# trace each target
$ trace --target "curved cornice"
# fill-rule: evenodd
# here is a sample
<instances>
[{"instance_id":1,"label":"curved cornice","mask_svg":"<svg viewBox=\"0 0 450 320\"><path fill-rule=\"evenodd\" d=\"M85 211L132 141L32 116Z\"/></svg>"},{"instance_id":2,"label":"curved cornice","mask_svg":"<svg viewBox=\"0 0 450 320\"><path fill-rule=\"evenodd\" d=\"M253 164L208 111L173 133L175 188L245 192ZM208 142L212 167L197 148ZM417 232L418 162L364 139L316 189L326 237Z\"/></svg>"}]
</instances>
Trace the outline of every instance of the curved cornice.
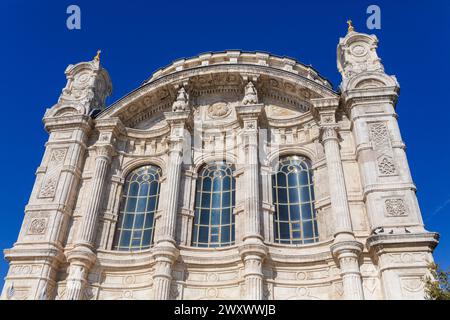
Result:
<instances>
[{"instance_id":1,"label":"curved cornice","mask_svg":"<svg viewBox=\"0 0 450 320\"><path fill-rule=\"evenodd\" d=\"M294 74L298 74L318 81L331 88L332 86L330 82L319 74L311 65L307 66L295 59L285 56L279 56L264 52L255 52L236 50L225 50L227 51L215 52L206 52L193 57L179 59L164 67L159 69L146 81L143 83L151 82L165 75L178 71L203 66L207 66L221 64L244 64L268 66L275 69L285 70Z\"/></svg>"},{"instance_id":2,"label":"curved cornice","mask_svg":"<svg viewBox=\"0 0 450 320\"><path fill-rule=\"evenodd\" d=\"M164 75L158 77L144 84L127 95L114 103L108 108L99 114L98 118L104 118L114 116L118 116L127 105L141 104L140 99L159 89L177 84L186 81L190 78L198 76L204 76L221 73L228 74L232 73L239 74L252 74L263 75L274 79L278 79L292 84L301 88L305 88L314 93L315 96L322 97L338 97L338 95L324 80L312 79L302 75L294 73L291 71L283 70L269 66L237 63L230 63L228 64L219 64L195 67L177 71ZM152 104L144 106L146 108L152 108Z\"/></svg>"}]
</instances>

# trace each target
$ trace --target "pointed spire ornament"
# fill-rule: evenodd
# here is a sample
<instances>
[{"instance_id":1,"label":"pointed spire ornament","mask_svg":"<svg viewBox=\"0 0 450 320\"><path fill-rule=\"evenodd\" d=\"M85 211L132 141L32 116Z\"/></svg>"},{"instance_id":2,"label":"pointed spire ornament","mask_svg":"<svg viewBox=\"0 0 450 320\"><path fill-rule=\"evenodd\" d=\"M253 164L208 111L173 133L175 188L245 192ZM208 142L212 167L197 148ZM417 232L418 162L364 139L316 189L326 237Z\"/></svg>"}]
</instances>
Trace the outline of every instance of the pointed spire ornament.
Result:
<instances>
[{"instance_id":1,"label":"pointed spire ornament","mask_svg":"<svg viewBox=\"0 0 450 320\"><path fill-rule=\"evenodd\" d=\"M348 26L348 33L351 32L355 31L354 30L353 23L352 25L352 20L348 20L347 22Z\"/></svg>"},{"instance_id":2,"label":"pointed spire ornament","mask_svg":"<svg viewBox=\"0 0 450 320\"><path fill-rule=\"evenodd\" d=\"M176 101L173 103L172 107L172 111L175 112L185 111L188 109L189 99L188 95L184 87L181 87L178 92L177 95Z\"/></svg>"},{"instance_id":3,"label":"pointed spire ornament","mask_svg":"<svg viewBox=\"0 0 450 320\"><path fill-rule=\"evenodd\" d=\"M254 85L251 81L249 81L246 86L245 89L245 93L242 102L243 105L253 104L257 104L258 102L257 90L256 89Z\"/></svg>"},{"instance_id":4,"label":"pointed spire ornament","mask_svg":"<svg viewBox=\"0 0 450 320\"><path fill-rule=\"evenodd\" d=\"M100 55L102 51L100 50L98 50L96 56L94 58L95 61L100 61Z\"/></svg>"}]
</instances>

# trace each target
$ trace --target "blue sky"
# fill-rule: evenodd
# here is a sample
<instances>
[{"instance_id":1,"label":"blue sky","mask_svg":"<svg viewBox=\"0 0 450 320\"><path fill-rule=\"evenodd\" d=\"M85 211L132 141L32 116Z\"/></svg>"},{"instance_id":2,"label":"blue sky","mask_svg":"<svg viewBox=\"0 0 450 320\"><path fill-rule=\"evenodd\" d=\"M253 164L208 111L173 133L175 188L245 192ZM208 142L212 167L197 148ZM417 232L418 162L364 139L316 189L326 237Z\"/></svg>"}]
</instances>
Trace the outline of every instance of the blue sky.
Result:
<instances>
[{"instance_id":1,"label":"blue sky","mask_svg":"<svg viewBox=\"0 0 450 320\"><path fill-rule=\"evenodd\" d=\"M2 0L0 4L1 64L0 90L2 117L1 133L3 137L0 161L3 181L0 185L0 249L10 248L17 239L24 212L35 178L34 174L41 161L47 136L41 121L46 108L54 105L65 83L64 70L68 64L91 60L99 47L103 50L102 63L111 75L114 91L108 105L138 86L157 69L179 58L193 56L203 52L230 49L259 50L292 57L306 64L311 64L337 88L341 79L336 67L336 48L339 38L346 34L346 19L351 18L357 31L377 34L380 41L378 53L382 59L387 73L396 75L401 86L401 93L397 109L402 134L407 146L407 153L413 177L418 189L418 198L427 230L441 232L441 242L435 253L435 259L446 268L450 265L450 149L449 136L450 101L448 75L450 71L450 1L443 0L423 1L398 0L394 1L323 1L220 1L163 1L153 2L141 0L115 1L42 1ZM381 7L381 30L366 30L366 9L371 3ZM66 25L66 9L71 3L81 7L81 30L67 30ZM7 263L3 259L0 263L0 287L7 270Z\"/></svg>"}]
</instances>

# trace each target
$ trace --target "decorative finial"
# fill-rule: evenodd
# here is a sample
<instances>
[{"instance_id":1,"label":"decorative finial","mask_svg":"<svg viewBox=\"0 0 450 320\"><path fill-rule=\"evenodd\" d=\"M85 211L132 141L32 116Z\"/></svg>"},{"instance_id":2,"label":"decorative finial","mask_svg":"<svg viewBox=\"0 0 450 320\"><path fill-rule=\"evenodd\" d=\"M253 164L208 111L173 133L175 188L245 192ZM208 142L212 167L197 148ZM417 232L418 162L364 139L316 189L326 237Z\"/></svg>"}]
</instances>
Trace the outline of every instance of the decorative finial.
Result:
<instances>
[{"instance_id":1,"label":"decorative finial","mask_svg":"<svg viewBox=\"0 0 450 320\"><path fill-rule=\"evenodd\" d=\"M245 89L244 97L242 101L243 106L244 105L253 104L257 104L258 102L257 90L256 89L254 85L251 81L249 81L246 86Z\"/></svg>"},{"instance_id":2,"label":"decorative finial","mask_svg":"<svg viewBox=\"0 0 450 320\"><path fill-rule=\"evenodd\" d=\"M189 101L189 97L184 87L181 87L178 91L176 100L175 101L172 106L172 111L175 112L179 112L188 110Z\"/></svg>"},{"instance_id":3,"label":"decorative finial","mask_svg":"<svg viewBox=\"0 0 450 320\"><path fill-rule=\"evenodd\" d=\"M98 50L96 56L94 58L95 61L100 61L100 58L101 50Z\"/></svg>"},{"instance_id":4,"label":"decorative finial","mask_svg":"<svg viewBox=\"0 0 450 320\"><path fill-rule=\"evenodd\" d=\"M354 30L354 28L352 24L352 20L348 20L347 22L348 26L348 32L353 32Z\"/></svg>"}]
</instances>

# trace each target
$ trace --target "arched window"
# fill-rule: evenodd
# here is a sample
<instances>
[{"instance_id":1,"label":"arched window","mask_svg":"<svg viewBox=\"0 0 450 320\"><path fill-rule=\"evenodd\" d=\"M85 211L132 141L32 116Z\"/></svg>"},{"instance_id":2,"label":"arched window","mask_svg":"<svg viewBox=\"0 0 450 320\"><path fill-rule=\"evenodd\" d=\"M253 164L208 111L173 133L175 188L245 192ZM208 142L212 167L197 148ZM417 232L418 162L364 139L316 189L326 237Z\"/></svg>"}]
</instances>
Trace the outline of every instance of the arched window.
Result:
<instances>
[{"instance_id":1,"label":"arched window","mask_svg":"<svg viewBox=\"0 0 450 320\"><path fill-rule=\"evenodd\" d=\"M153 242L154 224L155 213L157 209L160 187L160 182L161 168L152 165L148 165L139 168L131 172L127 177L125 182L123 196L121 202L120 212L118 226L115 233L114 244L114 249L124 251L141 250L149 248Z\"/></svg>"},{"instance_id":2,"label":"arched window","mask_svg":"<svg viewBox=\"0 0 450 320\"><path fill-rule=\"evenodd\" d=\"M275 208L274 222L275 238L275 243L288 244L301 244L312 243L318 241L318 233L315 208L314 207L314 194L310 161L304 157L296 156L288 156L280 159L276 173L272 176L273 196L273 201Z\"/></svg>"},{"instance_id":3,"label":"arched window","mask_svg":"<svg viewBox=\"0 0 450 320\"><path fill-rule=\"evenodd\" d=\"M192 245L196 247L222 247L234 244L235 238L235 232L234 217L232 212L235 202L235 180L233 176L233 169L232 165L223 161L218 161L204 166L199 173L196 190L195 214L194 218L193 237Z\"/></svg>"}]
</instances>

